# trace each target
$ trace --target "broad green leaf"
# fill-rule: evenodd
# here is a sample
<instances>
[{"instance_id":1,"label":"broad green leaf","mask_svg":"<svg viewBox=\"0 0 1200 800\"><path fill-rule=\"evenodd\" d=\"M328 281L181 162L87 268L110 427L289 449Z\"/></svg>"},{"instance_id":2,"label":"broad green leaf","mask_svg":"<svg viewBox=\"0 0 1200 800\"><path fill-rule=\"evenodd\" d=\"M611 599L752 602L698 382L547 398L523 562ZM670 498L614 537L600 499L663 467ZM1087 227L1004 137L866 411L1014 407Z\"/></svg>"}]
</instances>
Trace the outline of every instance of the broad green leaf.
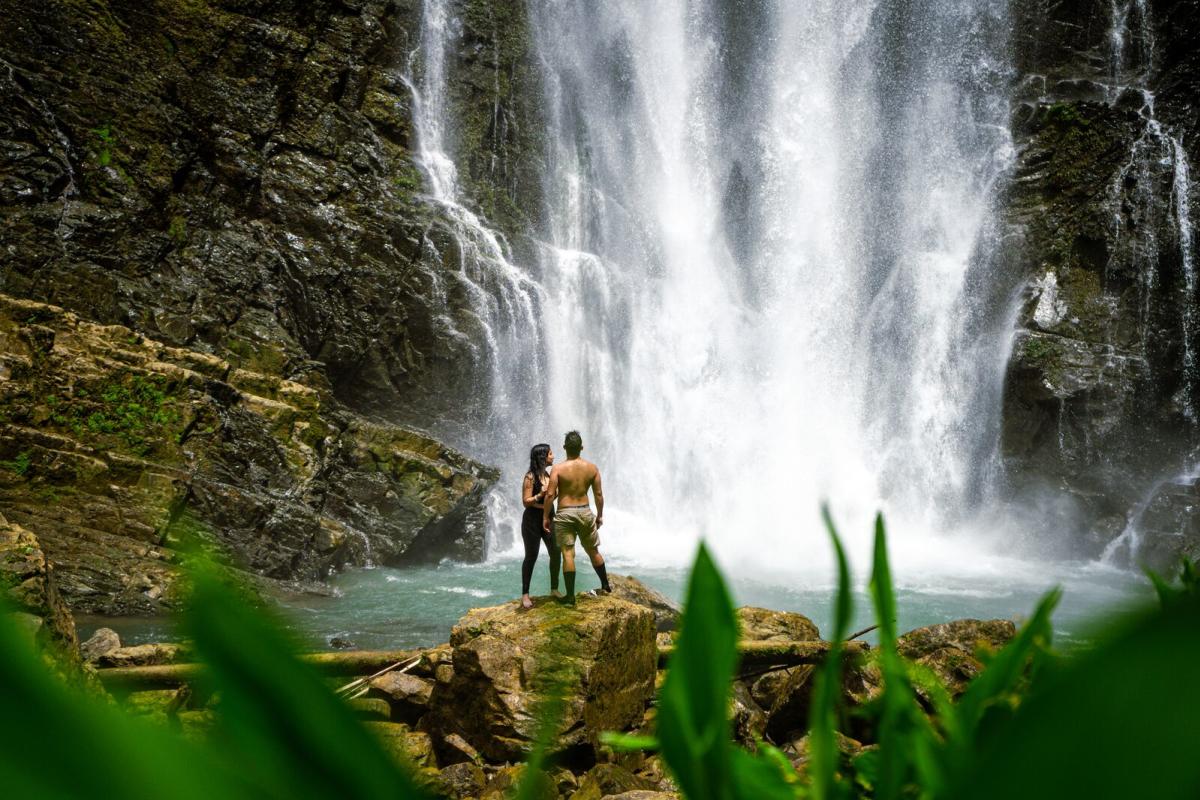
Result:
<instances>
[{"instance_id":1,"label":"broad green leaf","mask_svg":"<svg viewBox=\"0 0 1200 800\"><path fill-rule=\"evenodd\" d=\"M812 793L817 800L830 800L848 795L848 788L837 780L838 754L836 739L838 698L841 690L842 644L849 630L853 602L849 569L844 550L827 506L822 507L822 516L836 556L838 575L838 589L835 607L834 629L830 640L831 646L825 662L815 675L813 702L810 712L810 757L809 772Z\"/></svg>"},{"instance_id":2,"label":"broad green leaf","mask_svg":"<svg viewBox=\"0 0 1200 800\"><path fill-rule=\"evenodd\" d=\"M182 628L194 641L198 657L208 665L211 688L219 694L219 724L214 734L242 764L247 778L266 796L294 798L413 798L426 796L406 770L398 769L371 733L356 719L348 706L331 692L312 668L293 657L291 645L280 626L234 597L211 568L197 568L194 573L194 592Z\"/></svg>"},{"instance_id":3,"label":"broad green leaf","mask_svg":"<svg viewBox=\"0 0 1200 800\"><path fill-rule=\"evenodd\" d=\"M957 773L954 787L941 796L949 798L1045 800L1078 797L1100 800L1152 797L1158 800L1179 800L1200 796L1200 761L1195 748L1200 739L1200 681L1195 680L1195 667L1200 661L1200 597L1157 612L1140 615L1055 672L1042 677L1016 711L1011 722L974 746L970 768Z\"/></svg>"},{"instance_id":4,"label":"broad green leaf","mask_svg":"<svg viewBox=\"0 0 1200 800\"><path fill-rule=\"evenodd\" d=\"M653 751L659 749L659 744L657 738L653 736L626 734L614 732L603 732L600 736L600 742L618 751L628 752L635 751Z\"/></svg>"},{"instance_id":5,"label":"broad green leaf","mask_svg":"<svg viewBox=\"0 0 1200 800\"><path fill-rule=\"evenodd\" d=\"M696 558L689 582L681 627L660 696L657 720L657 734L662 754L683 793L691 800L727 800L734 797L731 778L731 727L727 713L730 686L736 663L737 623L729 593L706 548L702 543Z\"/></svg>"},{"instance_id":6,"label":"broad green leaf","mask_svg":"<svg viewBox=\"0 0 1200 800\"><path fill-rule=\"evenodd\" d=\"M755 756L740 748L733 748L731 756L731 773L736 797L740 800L794 800L798 794L790 764L785 759L782 766L774 756Z\"/></svg>"},{"instance_id":7,"label":"broad green leaf","mask_svg":"<svg viewBox=\"0 0 1200 800\"><path fill-rule=\"evenodd\" d=\"M947 718L947 734L951 743L968 749L977 738L977 732L986 711L995 704L1003 703L1006 697L1016 690L1036 649L1048 647L1052 637L1051 616L1061 597L1061 590L1055 590L1046 594L1041 600L1032 616L1013 640L993 656L981 674L973 680L958 702L953 716Z\"/></svg>"},{"instance_id":8,"label":"broad green leaf","mask_svg":"<svg viewBox=\"0 0 1200 800\"><path fill-rule=\"evenodd\" d=\"M876 515L873 568L870 586L880 633L879 662L883 678L884 689L878 703L879 713L877 736L880 747L877 767L875 796L881 800L892 800L899 797L917 769L929 772L924 777L931 781L940 781L939 772L934 766L932 735L928 722L918 704L908 677L908 671L896 648L896 603L887 552L886 529L881 515Z\"/></svg>"},{"instance_id":9,"label":"broad green leaf","mask_svg":"<svg viewBox=\"0 0 1200 800\"><path fill-rule=\"evenodd\" d=\"M86 794L127 798L248 798L254 795L203 747L185 741L163 729L125 715L107 703L71 687L54 675L33 651L29 640L14 629L6 609L0 602L0 787L5 798L77 798Z\"/></svg>"}]
</instances>

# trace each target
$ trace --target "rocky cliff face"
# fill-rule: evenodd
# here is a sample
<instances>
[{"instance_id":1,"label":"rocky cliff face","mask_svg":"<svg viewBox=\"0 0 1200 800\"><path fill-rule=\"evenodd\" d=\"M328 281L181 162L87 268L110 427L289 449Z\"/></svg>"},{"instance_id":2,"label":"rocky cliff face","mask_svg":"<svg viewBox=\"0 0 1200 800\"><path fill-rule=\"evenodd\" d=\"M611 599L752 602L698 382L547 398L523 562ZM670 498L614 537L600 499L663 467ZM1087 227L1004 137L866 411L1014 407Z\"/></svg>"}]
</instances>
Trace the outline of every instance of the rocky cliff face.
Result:
<instances>
[{"instance_id":1,"label":"rocky cliff face","mask_svg":"<svg viewBox=\"0 0 1200 800\"><path fill-rule=\"evenodd\" d=\"M77 310L102 323L123 324L168 344L228 355L240 365L270 367L291 380L314 370L325 373L336 397L351 408L414 424L439 420L444 427L482 414L473 349L463 335L479 325L455 276L456 246L421 195L421 177L413 160L412 93L406 82L419 33L420 4L412 0L353 2L90 2L13 0L0 39L0 85L8 115L0 125L6 168L0 192L6 265L1 290ZM518 92L528 79L520 3L462 2L464 30L453 67L455 117L463 123L452 135L469 165L467 181L484 209L503 222L521 218L513 199L537 187L524 156L536 126L522 122L535 92Z\"/></svg>"},{"instance_id":2,"label":"rocky cliff face","mask_svg":"<svg viewBox=\"0 0 1200 800\"><path fill-rule=\"evenodd\" d=\"M1198 155L1194 46L1198 18L1196 2L1160 4L1091 2L1068 4L1023 0L1015 4L1014 48L1018 73L1013 124L1020 155L1005 203L1011 262L1023 289L1019 323L1007 376L1003 414L1003 448L1014 490L1023 497L1036 496L1047 484L1069 500L1049 517L1063 543L1096 557L1132 523L1152 486L1181 472L1194 454L1198 416L1198 301L1194 257L1195 223L1188 212L1197 199L1187 171ZM1158 552L1153 560L1169 560L1172 552Z\"/></svg>"},{"instance_id":3,"label":"rocky cliff face","mask_svg":"<svg viewBox=\"0 0 1200 800\"><path fill-rule=\"evenodd\" d=\"M456 243L423 191L417 167L408 76L422 69L413 58L421 17L416 0L155 2L10 0L0 35L0 241L3 306L3 501L14 517L34 529L60 567L63 594L78 608L117 613L152 611L173 599L172 536L181 523L213 532L248 570L277 578L317 578L341 562L483 555L482 495L497 474L402 424L416 424L450 439L487 413L487 394L471 340L479 325L456 271ZM516 230L533 222L515 202L538 186L528 161L538 129L532 122L521 5L463 1L459 49L452 57L457 147L470 154L465 181L482 209Z\"/></svg>"},{"instance_id":4,"label":"rocky cliff face","mask_svg":"<svg viewBox=\"0 0 1200 800\"><path fill-rule=\"evenodd\" d=\"M150 613L174 607L180 598L177 546L190 538L221 546L237 566L268 578L317 580L344 563L395 563L448 556L471 561L483 555L485 523L481 497L496 479L496 473L411 430L368 421L338 408L327 390L237 366L215 356L150 340L125 327L100 325L53 306L0 296L0 500L8 516L35 532L57 568L59 591L76 610L110 614Z\"/></svg>"}]
</instances>

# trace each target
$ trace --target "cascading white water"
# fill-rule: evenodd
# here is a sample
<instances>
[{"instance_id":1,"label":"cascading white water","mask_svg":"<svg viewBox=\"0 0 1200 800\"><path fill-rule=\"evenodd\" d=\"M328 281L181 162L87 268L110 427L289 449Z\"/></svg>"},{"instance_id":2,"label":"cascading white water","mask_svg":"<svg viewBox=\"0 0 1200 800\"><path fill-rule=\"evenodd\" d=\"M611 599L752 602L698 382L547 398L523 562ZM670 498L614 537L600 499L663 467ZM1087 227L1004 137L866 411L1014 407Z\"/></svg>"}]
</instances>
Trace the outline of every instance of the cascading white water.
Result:
<instances>
[{"instance_id":1,"label":"cascading white water","mask_svg":"<svg viewBox=\"0 0 1200 800\"><path fill-rule=\"evenodd\" d=\"M410 62L407 80L413 97L413 117L417 138L417 162L423 170L430 199L439 206L457 244L457 264L443 264L445 276L459 283L475 316L476 331L458 331L448 308L441 321L449 334L460 337L474 348L477 363L487 370L485 391L489 394L488 417L471 438L473 450L488 459L510 465L500 486L488 498L492 550L502 550L515 544L513 520L520 515L514 498L512 473L516 473L515 485L519 486L521 453L534 438L545 434L535 422L544 416L544 388L549 381L544 362L543 324L540 315L542 289L525 270L513 263L503 238L464 204L447 128L447 55L457 36L446 0L428 0L423 7L419 54L419 77ZM448 295L443 288L441 300L448 304ZM442 255L434 250L429 256L438 260Z\"/></svg>"},{"instance_id":2,"label":"cascading white water","mask_svg":"<svg viewBox=\"0 0 1200 800\"><path fill-rule=\"evenodd\" d=\"M980 470L987 464L1007 341L981 335L968 281L983 260L991 190L1012 156L1007 123L1006 2L951 0L914 6L868 2L765 3L755 12L717 0L655 3L536 0L530 5L547 87L552 151L547 183L553 232L541 264L548 305L549 431L580 427L589 453L605 468L612 547L642 560L686 560L696 537L705 535L729 562L792 571L825 550L816 509L827 498L849 530L866 531L875 508L884 509L914 555L921 533L944 528L978 496Z\"/></svg>"}]
</instances>

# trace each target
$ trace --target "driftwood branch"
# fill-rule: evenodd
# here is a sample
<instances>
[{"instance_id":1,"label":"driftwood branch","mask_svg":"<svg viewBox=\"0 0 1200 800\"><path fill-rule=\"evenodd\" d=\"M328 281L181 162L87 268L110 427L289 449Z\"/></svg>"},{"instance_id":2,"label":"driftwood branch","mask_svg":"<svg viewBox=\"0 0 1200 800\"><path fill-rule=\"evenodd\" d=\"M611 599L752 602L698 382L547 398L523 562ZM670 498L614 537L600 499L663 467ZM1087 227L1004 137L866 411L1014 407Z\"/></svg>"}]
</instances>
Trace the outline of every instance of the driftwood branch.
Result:
<instances>
[{"instance_id":1,"label":"driftwood branch","mask_svg":"<svg viewBox=\"0 0 1200 800\"><path fill-rule=\"evenodd\" d=\"M312 665L324 675L352 677L373 675L420 658L423 653L420 649L394 651L344 651L301 655L301 660ZM824 661L830 646L826 641L804 642L739 642L740 670L751 671L819 664ZM111 690L130 691L169 688L194 681L203 674L204 668L202 664L184 663L152 666L102 668L97 671L102 684ZM848 657L865 651L866 645L859 642L847 642L842 646ZM675 649L672 645L659 647L658 662L660 667L665 666ZM348 688L362 685L356 680Z\"/></svg>"},{"instance_id":2,"label":"driftwood branch","mask_svg":"<svg viewBox=\"0 0 1200 800\"><path fill-rule=\"evenodd\" d=\"M204 665L191 663L149 666L102 668L96 671L105 688L129 691L169 688L194 681L203 673ZM396 651L349 651L307 654L300 656L301 660L312 665L321 673L328 676L351 676L368 675L383 670L398 662L405 662L418 658L424 653L420 650L400 650Z\"/></svg>"},{"instance_id":3,"label":"driftwood branch","mask_svg":"<svg viewBox=\"0 0 1200 800\"><path fill-rule=\"evenodd\" d=\"M846 641L854 640L866 634L871 632L880 627L879 624L874 624L865 628L850 635L846 639Z\"/></svg>"}]
</instances>

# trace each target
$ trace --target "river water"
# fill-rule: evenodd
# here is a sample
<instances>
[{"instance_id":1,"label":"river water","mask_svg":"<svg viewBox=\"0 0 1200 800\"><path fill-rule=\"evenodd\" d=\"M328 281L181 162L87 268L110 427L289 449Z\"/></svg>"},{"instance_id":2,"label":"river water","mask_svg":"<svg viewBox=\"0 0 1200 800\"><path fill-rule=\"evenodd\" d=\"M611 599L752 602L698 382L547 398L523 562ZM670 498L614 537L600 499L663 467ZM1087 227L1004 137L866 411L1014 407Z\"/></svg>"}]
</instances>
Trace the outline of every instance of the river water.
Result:
<instances>
[{"instance_id":1,"label":"river water","mask_svg":"<svg viewBox=\"0 0 1200 800\"><path fill-rule=\"evenodd\" d=\"M305 649L330 649L335 638L355 648L385 649L427 646L447 641L452 625L471 608L518 602L520 561L506 556L480 564L443 563L426 567L351 569L333 578L334 597L298 596L282 598L279 618ZM895 564L899 630L962 618L1002 618L1020 621L1032 612L1040 596L1056 585L1065 591L1054 619L1058 646L1066 650L1088 639L1095 624L1110 621L1114 612L1154 601L1150 586L1134 574L1093 562L1034 562L996 557L979 563L978 568L953 575L912 572ZM735 603L800 612L812 618L825 633L830 629L835 588L832 572L794 575L784 582L763 574L726 574ZM170 619L80 617L77 624L84 639L102 624L116 629L126 644L176 639L175 627ZM677 601L684 595L687 570L677 566L654 566L633 562L616 551L609 558L609 572L633 575ZM854 630L875 622L866 591L867 565L853 569L855 593ZM531 592L545 596L549 586L544 553L535 571ZM580 592L598 587L598 580L580 558L578 585Z\"/></svg>"}]
</instances>

